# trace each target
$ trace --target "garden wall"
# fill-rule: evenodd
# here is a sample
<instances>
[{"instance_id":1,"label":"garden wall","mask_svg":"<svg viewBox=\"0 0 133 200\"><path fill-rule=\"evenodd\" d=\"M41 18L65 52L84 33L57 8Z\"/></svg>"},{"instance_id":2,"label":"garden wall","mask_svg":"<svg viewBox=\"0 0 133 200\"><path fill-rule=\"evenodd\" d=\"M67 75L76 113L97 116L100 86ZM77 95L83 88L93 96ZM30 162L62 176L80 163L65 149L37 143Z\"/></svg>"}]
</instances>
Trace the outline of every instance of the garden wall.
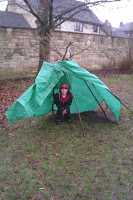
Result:
<instances>
[{"instance_id":1,"label":"garden wall","mask_svg":"<svg viewBox=\"0 0 133 200\"><path fill-rule=\"evenodd\" d=\"M117 38L97 35L83 34L79 33L67 32L55 31L52 36L52 40L57 46L60 52L64 54L66 47L70 41L74 43L70 47L69 52L67 55L68 57L70 53L75 54L85 49L82 53L76 55L71 59L82 67L87 68L85 69L92 70L106 68L110 69L113 68L117 68L120 62L126 60L129 56L129 50L131 46L133 50L133 39L125 38ZM33 77L37 72L38 65L39 61L39 41L36 29L18 29L6 28L0 27L0 79L6 79L24 77ZM60 58L54 51L50 51L50 63L56 63ZM51 47L53 44L51 41ZM130 55L133 55L133 51Z\"/></svg>"},{"instance_id":2,"label":"garden wall","mask_svg":"<svg viewBox=\"0 0 133 200\"><path fill-rule=\"evenodd\" d=\"M4 28L0 27L0 79L6 79L24 77L28 77L35 76L37 70L39 58L39 42L37 34L37 31L34 29L20 29Z\"/></svg>"},{"instance_id":3,"label":"garden wall","mask_svg":"<svg viewBox=\"0 0 133 200\"><path fill-rule=\"evenodd\" d=\"M80 66L85 68L89 70L92 70L106 68L108 69L117 68L121 62L127 60L131 54L133 59L133 39L127 38L123 38L109 37L101 35L94 35L69 32L54 32L53 37L54 42L63 55L64 54L66 47L69 43L70 41L75 43L70 46L69 50L69 54L71 51L71 54L75 54L82 51L83 49L87 49L83 51L83 52L72 57L72 60L79 64ZM57 60L59 57L56 53L51 51L51 61ZM131 48L128 47L132 47L132 51L131 53ZM130 51L130 55L129 56L129 51Z\"/></svg>"}]
</instances>

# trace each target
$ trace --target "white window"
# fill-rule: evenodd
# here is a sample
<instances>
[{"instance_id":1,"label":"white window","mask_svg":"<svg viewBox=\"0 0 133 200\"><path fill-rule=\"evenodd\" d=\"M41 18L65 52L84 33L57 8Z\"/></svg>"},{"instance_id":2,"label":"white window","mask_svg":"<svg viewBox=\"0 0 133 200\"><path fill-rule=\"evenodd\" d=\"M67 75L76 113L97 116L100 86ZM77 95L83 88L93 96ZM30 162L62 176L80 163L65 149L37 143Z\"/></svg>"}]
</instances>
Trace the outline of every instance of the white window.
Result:
<instances>
[{"instance_id":1,"label":"white window","mask_svg":"<svg viewBox=\"0 0 133 200\"><path fill-rule=\"evenodd\" d=\"M93 32L97 32L98 30L98 26L97 25L93 25Z\"/></svg>"},{"instance_id":2,"label":"white window","mask_svg":"<svg viewBox=\"0 0 133 200\"><path fill-rule=\"evenodd\" d=\"M74 22L74 31L78 31L83 32L83 24L79 22Z\"/></svg>"},{"instance_id":3,"label":"white window","mask_svg":"<svg viewBox=\"0 0 133 200\"><path fill-rule=\"evenodd\" d=\"M61 19L58 19L55 25L57 25L57 24L61 23ZM61 24L57 26L56 29L61 29Z\"/></svg>"}]
</instances>

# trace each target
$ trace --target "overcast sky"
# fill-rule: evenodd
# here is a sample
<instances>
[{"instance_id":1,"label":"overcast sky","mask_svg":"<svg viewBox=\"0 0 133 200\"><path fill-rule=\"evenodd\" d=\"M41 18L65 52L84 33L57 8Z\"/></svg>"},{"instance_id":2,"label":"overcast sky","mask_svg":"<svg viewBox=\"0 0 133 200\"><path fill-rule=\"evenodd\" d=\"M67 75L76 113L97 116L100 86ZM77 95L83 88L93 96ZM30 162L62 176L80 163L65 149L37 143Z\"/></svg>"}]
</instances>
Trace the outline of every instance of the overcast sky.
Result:
<instances>
[{"instance_id":1,"label":"overcast sky","mask_svg":"<svg viewBox=\"0 0 133 200\"><path fill-rule=\"evenodd\" d=\"M125 23L124 24L129 22L133 22L133 0L122 0L121 2L109 3L103 5L105 6L99 6L92 9L93 11L103 23L106 19L110 22L113 27L119 27L120 23L121 22Z\"/></svg>"},{"instance_id":2,"label":"overcast sky","mask_svg":"<svg viewBox=\"0 0 133 200\"><path fill-rule=\"evenodd\" d=\"M109 3L103 5L105 6L98 6L94 8L91 8L92 10L98 17L102 22L105 22L106 19L110 22L113 27L119 27L120 23L121 22L125 23L129 22L133 22L133 0L122 0L121 2ZM5 0L5 3L0 3L0 10L5 10L7 4Z\"/></svg>"}]
</instances>

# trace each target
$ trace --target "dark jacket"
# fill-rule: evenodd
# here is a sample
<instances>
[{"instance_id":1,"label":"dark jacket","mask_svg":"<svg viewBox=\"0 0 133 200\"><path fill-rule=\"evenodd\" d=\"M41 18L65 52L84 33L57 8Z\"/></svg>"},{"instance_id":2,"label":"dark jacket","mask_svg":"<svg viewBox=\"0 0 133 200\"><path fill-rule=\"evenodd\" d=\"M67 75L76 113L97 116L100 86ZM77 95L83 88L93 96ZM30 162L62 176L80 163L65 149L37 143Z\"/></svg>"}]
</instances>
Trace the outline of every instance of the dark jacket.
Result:
<instances>
[{"instance_id":1,"label":"dark jacket","mask_svg":"<svg viewBox=\"0 0 133 200\"><path fill-rule=\"evenodd\" d=\"M54 102L58 108L59 109L63 110L62 111L69 108L72 102L73 97L70 91L67 92L69 96L69 98L64 104L61 100L61 92L60 91L54 95Z\"/></svg>"}]
</instances>

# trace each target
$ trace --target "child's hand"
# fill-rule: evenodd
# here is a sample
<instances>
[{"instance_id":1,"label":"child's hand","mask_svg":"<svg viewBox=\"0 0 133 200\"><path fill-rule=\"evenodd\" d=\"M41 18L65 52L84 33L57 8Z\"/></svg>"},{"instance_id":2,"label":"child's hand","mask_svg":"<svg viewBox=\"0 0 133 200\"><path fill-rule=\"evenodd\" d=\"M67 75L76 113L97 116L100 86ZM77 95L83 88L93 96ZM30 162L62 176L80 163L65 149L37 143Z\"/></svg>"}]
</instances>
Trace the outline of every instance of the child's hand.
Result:
<instances>
[{"instance_id":1,"label":"child's hand","mask_svg":"<svg viewBox=\"0 0 133 200\"><path fill-rule=\"evenodd\" d=\"M66 108L63 112L62 110L62 115L65 115L67 112Z\"/></svg>"}]
</instances>

